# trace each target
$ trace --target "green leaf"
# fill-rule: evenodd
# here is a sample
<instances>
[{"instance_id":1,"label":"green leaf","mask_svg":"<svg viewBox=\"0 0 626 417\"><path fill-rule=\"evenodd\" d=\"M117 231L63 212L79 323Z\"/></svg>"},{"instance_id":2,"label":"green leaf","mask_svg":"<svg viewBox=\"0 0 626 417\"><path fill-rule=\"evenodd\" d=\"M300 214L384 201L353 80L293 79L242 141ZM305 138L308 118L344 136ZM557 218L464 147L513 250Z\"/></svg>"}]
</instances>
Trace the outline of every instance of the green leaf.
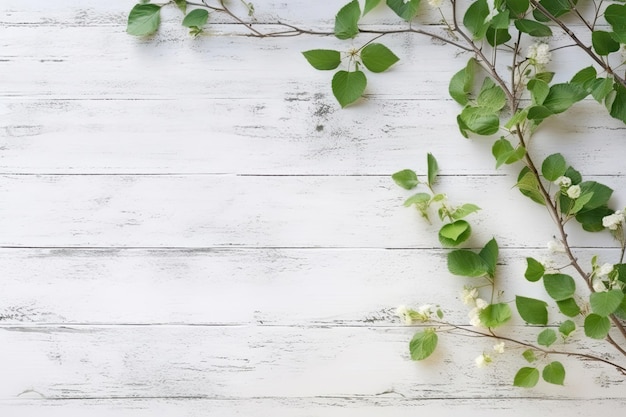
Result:
<instances>
[{"instance_id":1,"label":"green leaf","mask_svg":"<svg viewBox=\"0 0 626 417\"><path fill-rule=\"evenodd\" d=\"M547 382L553 384L560 385L564 385L565 374L565 370L562 364L558 361L554 361L544 367L542 374L543 379Z\"/></svg>"},{"instance_id":2,"label":"green leaf","mask_svg":"<svg viewBox=\"0 0 626 417\"><path fill-rule=\"evenodd\" d=\"M514 378L514 386L519 387L527 388L531 388L535 386L539 380L540 375L538 369L530 367L523 367L519 369Z\"/></svg>"},{"instance_id":3,"label":"green leaf","mask_svg":"<svg viewBox=\"0 0 626 417\"><path fill-rule=\"evenodd\" d=\"M536 121L538 123L551 116L555 114L551 110L544 106L536 105L528 108L528 119Z\"/></svg>"},{"instance_id":4,"label":"green leaf","mask_svg":"<svg viewBox=\"0 0 626 417\"><path fill-rule=\"evenodd\" d=\"M491 20L489 24L491 29L495 29L502 30L509 28L510 16L509 10L504 10L495 15Z\"/></svg>"},{"instance_id":5,"label":"green leaf","mask_svg":"<svg viewBox=\"0 0 626 417\"><path fill-rule=\"evenodd\" d=\"M435 157L430 153L428 153L427 156L427 166L428 174L427 176L428 180L428 184L429 186L433 186L437 177L439 169L437 161Z\"/></svg>"},{"instance_id":6,"label":"green leaf","mask_svg":"<svg viewBox=\"0 0 626 417\"><path fill-rule=\"evenodd\" d=\"M525 273L525 277L528 281L533 282L540 280L543 276L545 272L544 266L539 262L533 258L527 257L526 259L527 263L527 267Z\"/></svg>"},{"instance_id":7,"label":"green leaf","mask_svg":"<svg viewBox=\"0 0 626 417\"><path fill-rule=\"evenodd\" d=\"M479 277L487 275L489 270L489 266L480 255L465 249L457 249L449 253L447 259L448 268L451 273L455 275L471 277Z\"/></svg>"},{"instance_id":8,"label":"green leaf","mask_svg":"<svg viewBox=\"0 0 626 417\"><path fill-rule=\"evenodd\" d=\"M494 85L492 80L486 77L485 81L477 98L477 105L482 108L487 112L498 112L506 105L506 96L501 87Z\"/></svg>"},{"instance_id":9,"label":"green leaf","mask_svg":"<svg viewBox=\"0 0 626 417\"><path fill-rule=\"evenodd\" d=\"M131 35L140 36L145 36L150 35L156 32L160 23L160 14L161 6L154 4L136 4L129 13L127 25L127 33Z\"/></svg>"},{"instance_id":10,"label":"green leaf","mask_svg":"<svg viewBox=\"0 0 626 417\"><path fill-rule=\"evenodd\" d=\"M612 214L613 211L605 205L603 206L583 212L579 212L576 216L576 220L581 224L584 230L591 232L596 232L601 231L605 229L602 223L602 219L606 216Z\"/></svg>"},{"instance_id":11,"label":"green leaf","mask_svg":"<svg viewBox=\"0 0 626 417\"><path fill-rule=\"evenodd\" d=\"M614 86L615 95L614 96L610 108L610 115L615 118L622 121L622 122L626 123L626 88L616 83Z\"/></svg>"},{"instance_id":12,"label":"green leaf","mask_svg":"<svg viewBox=\"0 0 626 417\"><path fill-rule=\"evenodd\" d=\"M547 108L551 111L556 114L564 112L577 102L585 98L588 94L580 85L569 83L563 83L559 84L555 84L550 87L550 91L543 104Z\"/></svg>"},{"instance_id":13,"label":"green leaf","mask_svg":"<svg viewBox=\"0 0 626 417\"><path fill-rule=\"evenodd\" d=\"M531 349L526 349L522 354L522 355L527 361L527 362L531 363L537 360L533 350Z\"/></svg>"},{"instance_id":14,"label":"green leaf","mask_svg":"<svg viewBox=\"0 0 626 417\"><path fill-rule=\"evenodd\" d=\"M544 286L549 295L555 300L558 301L564 300L573 297L575 290L575 281L571 276L564 274L545 274L543 277Z\"/></svg>"},{"instance_id":15,"label":"green leaf","mask_svg":"<svg viewBox=\"0 0 626 417\"><path fill-rule=\"evenodd\" d=\"M315 69L322 70L331 70L335 69L340 65L341 61L340 51L332 50L318 49L316 50L311 50L303 52L302 53L307 60Z\"/></svg>"},{"instance_id":16,"label":"green leaf","mask_svg":"<svg viewBox=\"0 0 626 417\"><path fill-rule=\"evenodd\" d=\"M470 58L465 68L457 72L452 78L449 85L449 93L451 97L461 105L466 105L469 100L469 93L471 92L475 73L476 63L475 58Z\"/></svg>"},{"instance_id":17,"label":"green leaf","mask_svg":"<svg viewBox=\"0 0 626 417\"><path fill-rule=\"evenodd\" d=\"M581 194L592 193L593 197L583 206L583 210L586 211L592 210L606 205L610 198L614 190L603 184L592 181L586 181L579 184L581 188Z\"/></svg>"},{"instance_id":18,"label":"green leaf","mask_svg":"<svg viewBox=\"0 0 626 417\"><path fill-rule=\"evenodd\" d=\"M174 0L175 3L177 7L181 10L183 14L186 14L187 5L187 1L185 0Z\"/></svg>"},{"instance_id":19,"label":"green leaf","mask_svg":"<svg viewBox=\"0 0 626 417\"><path fill-rule=\"evenodd\" d=\"M540 80L546 82L546 83L550 83L552 80L554 76L554 72L540 72L542 73L537 73L534 77L534 79ZM567 1L569 0L565 0Z\"/></svg>"},{"instance_id":20,"label":"green leaf","mask_svg":"<svg viewBox=\"0 0 626 417\"><path fill-rule=\"evenodd\" d=\"M514 24L517 29L521 32L526 33L534 37L547 37L552 36L552 32L549 27L541 23L532 20L524 19L517 19Z\"/></svg>"},{"instance_id":21,"label":"green leaf","mask_svg":"<svg viewBox=\"0 0 626 417\"><path fill-rule=\"evenodd\" d=\"M505 303L500 303L496 304L490 304L484 309L480 311L479 316L481 322L485 327L492 328L498 327L506 323L510 319L512 315L510 307Z\"/></svg>"},{"instance_id":22,"label":"green leaf","mask_svg":"<svg viewBox=\"0 0 626 417\"><path fill-rule=\"evenodd\" d=\"M597 75L597 71L593 66L589 66L582 69L575 74L570 82L572 84L576 84L580 85L584 89L588 90L596 79Z\"/></svg>"},{"instance_id":23,"label":"green leaf","mask_svg":"<svg viewBox=\"0 0 626 417\"><path fill-rule=\"evenodd\" d=\"M195 27L200 28L205 25L208 19L209 15L208 11L204 9L194 9L188 13L182 21L182 26L190 28Z\"/></svg>"},{"instance_id":24,"label":"green leaf","mask_svg":"<svg viewBox=\"0 0 626 417\"><path fill-rule=\"evenodd\" d=\"M542 195L539 191L539 184L537 180L527 167L524 167L520 172L516 186L517 186L522 194L528 197L539 204L545 205L545 203Z\"/></svg>"},{"instance_id":25,"label":"green leaf","mask_svg":"<svg viewBox=\"0 0 626 417\"><path fill-rule=\"evenodd\" d=\"M456 209L450 213L450 215L454 220L458 220L480 210L480 207L477 206L473 204L467 203L468 204L464 204Z\"/></svg>"},{"instance_id":26,"label":"green leaf","mask_svg":"<svg viewBox=\"0 0 626 417\"><path fill-rule=\"evenodd\" d=\"M527 108L524 108L524 109L516 111L516 112L506 124L505 127L506 129L510 129L520 123L521 123L527 119L528 112Z\"/></svg>"},{"instance_id":27,"label":"green leaf","mask_svg":"<svg viewBox=\"0 0 626 417\"><path fill-rule=\"evenodd\" d=\"M524 16L530 5L529 0L504 0L507 7L515 16L520 17Z\"/></svg>"},{"instance_id":28,"label":"green leaf","mask_svg":"<svg viewBox=\"0 0 626 417\"><path fill-rule=\"evenodd\" d=\"M541 80L536 79L532 79L527 83L527 88L531 93L533 104L542 105L544 101L547 97L550 90L550 86L545 82Z\"/></svg>"},{"instance_id":29,"label":"green leaf","mask_svg":"<svg viewBox=\"0 0 626 417\"><path fill-rule=\"evenodd\" d=\"M489 14L489 7L486 0L477 0L470 5L467 9L463 19L463 23L465 26L471 33L475 39L482 39L485 35L488 26L485 22L485 20Z\"/></svg>"},{"instance_id":30,"label":"green leaf","mask_svg":"<svg viewBox=\"0 0 626 417\"><path fill-rule=\"evenodd\" d=\"M572 6L577 4L577 0L541 0L539 3L552 15L555 17L558 17L569 12L571 10ZM545 22L551 20L536 8L533 12L534 19Z\"/></svg>"},{"instance_id":31,"label":"green leaf","mask_svg":"<svg viewBox=\"0 0 626 417\"><path fill-rule=\"evenodd\" d=\"M489 136L498 132L500 120L496 113L488 112L481 108L475 107L465 107L461 113L460 117L464 123L467 129L479 135Z\"/></svg>"},{"instance_id":32,"label":"green leaf","mask_svg":"<svg viewBox=\"0 0 626 417\"><path fill-rule=\"evenodd\" d=\"M595 292L590 295L590 304L593 312L600 316L607 316L615 312L622 302L624 298L624 293L620 290L614 289L614 290L602 292Z\"/></svg>"},{"instance_id":33,"label":"green leaf","mask_svg":"<svg viewBox=\"0 0 626 417\"><path fill-rule=\"evenodd\" d=\"M626 296L625 296L620 305L615 311L613 314L619 318L623 320L626 320ZM621 277L620 280L622 280Z\"/></svg>"},{"instance_id":34,"label":"green leaf","mask_svg":"<svg viewBox=\"0 0 626 417\"><path fill-rule=\"evenodd\" d=\"M564 175L571 179L573 185L577 185L581 183L582 181L582 177L579 171L575 170L574 168L570 166L566 171Z\"/></svg>"},{"instance_id":35,"label":"green leaf","mask_svg":"<svg viewBox=\"0 0 626 417\"><path fill-rule=\"evenodd\" d=\"M488 267L488 275L493 278L495 275L495 271L497 263L499 252L499 248L496 240L493 238L480 250L479 255L485 262Z\"/></svg>"},{"instance_id":36,"label":"green leaf","mask_svg":"<svg viewBox=\"0 0 626 417\"><path fill-rule=\"evenodd\" d=\"M410 197L404 202L404 206L408 207L414 204L419 208L423 206L425 208L428 204L430 201L431 197L429 194L425 193L418 193Z\"/></svg>"},{"instance_id":37,"label":"green leaf","mask_svg":"<svg viewBox=\"0 0 626 417\"><path fill-rule=\"evenodd\" d=\"M594 49L598 55L605 56L610 54L619 50L620 46L619 42L615 41L609 32L597 30L592 32L592 44Z\"/></svg>"},{"instance_id":38,"label":"green leaf","mask_svg":"<svg viewBox=\"0 0 626 417\"><path fill-rule=\"evenodd\" d=\"M621 5L615 4L611 4L605 9L604 16L607 22L611 25L614 32L613 36L615 40L621 43L626 43L626 4Z\"/></svg>"},{"instance_id":39,"label":"green leaf","mask_svg":"<svg viewBox=\"0 0 626 417\"><path fill-rule=\"evenodd\" d=\"M397 172L392 175L392 179L394 180L396 184L405 189L410 190L416 187L419 183L418 177L414 171L409 169L405 169Z\"/></svg>"},{"instance_id":40,"label":"green leaf","mask_svg":"<svg viewBox=\"0 0 626 417\"><path fill-rule=\"evenodd\" d=\"M417 361L425 359L429 357L433 353L437 346L438 341L438 337L434 329L428 328L415 334L409 344L411 359Z\"/></svg>"},{"instance_id":41,"label":"green leaf","mask_svg":"<svg viewBox=\"0 0 626 417\"><path fill-rule=\"evenodd\" d=\"M539 333L537 340L537 344L548 347L552 345L557 340L557 336L555 331L551 329L544 329L543 331Z\"/></svg>"},{"instance_id":42,"label":"green leaf","mask_svg":"<svg viewBox=\"0 0 626 417\"><path fill-rule=\"evenodd\" d=\"M381 0L366 0L365 3L364 7L363 16L365 15L375 8L379 4Z\"/></svg>"},{"instance_id":43,"label":"green leaf","mask_svg":"<svg viewBox=\"0 0 626 417\"><path fill-rule=\"evenodd\" d=\"M336 37L340 39L347 39L354 38L359 32L358 24L361 14L360 6L358 0L354 0L349 3L340 9L336 16L334 31Z\"/></svg>"},{"instance_id":44,"label":"green leaf","mask_svg":"<svg viewBox=\"0 0 626 417\"><path fill-rule=\"evenodd\" d=\"M362 49L360 55L363 63L367 69L375 73L385 72L389 67L398 62L399 58L390 50L384 45L377 43L371 43Z\"/></svg>"},{"instance_id":45,"label":"green leaf","mask_svg":"<svg viewBox=\"0 0 626 417\"><path fill-rule=\"evenodd\" d=\"M543 175L546 180L550 181L554 181L564 174L567 168L566 162L564 158L560 153L556 153L549 156L543 161L541 169Z\"/></svg>"},{"instance_id":46,"label":"green leaf","mask_svg":"<svg viewBox=\"0 0 626 417\"><path fill-rule=\"evenodd\" d=\"M470 224L463 220L458 220L454 222L446 224L440 229L439 234L439 239L441 243L445 246L456 246L463 242L467 240L471 234L471 229Z\"/></svg>"},{"instance_id":47,"label":"green leaf","mask_svg":"<svg viewBox=\"0 0 626 417\"><path fill-rule=\"evenodd\" d=\"M582 210L586 204L588 204L593 198L593 192L589 192L585 193L581 193L580 197L575 200L573 205L568 214L575 214ZM567 197L565 196L561 195L563 196L561 197Z\"/></svg>"},{"instance_id":48,"label":"green leaf","mask_svg":"<svg viewBox=\"0 0 626 417\"><path fill-rule=\"evenodd\" d=\"M396 14L407 22L412 20L417 14L418 8L421 0L409 0L407 3L403 0L387 0L386 2L389 8L393 10Z\"/></svg>"},{"instance_id":49,"label":"green leaf","mask_svg":"<svg viewBox=\"0 0 626 417\"><path fill-rule=\"evenodd\" d=\"M516 296L516 306L520 315L527 323L534 324L539 324L546 325L548 319L547 304L545 301L536 299L519 296Z\"/></svg>"},{"instance_id":50,"label":"green leaf","mask_svg":"<svg viewBox=\"0 0 626 417\"><path fill-rule=\"evenodd\" d=\"M496 159L496 168L498 168L503 164L510 164L516 162L520 160L525 156L526 150L524 147L520 146L514 149L510 142L506 138L502 138L495 142L492 148L492 153Z\"/></svg>"},{"instance_id":51,"label":"green leaf","mask_svg":"<svg viewBox=\"0 0 626 417\"><path fill-rule=\"evenodd\" d=\"M366 77L362 71L347 72L342 70L337 72L332 79L332 88L333 94L341 106L343 108L359 99L363 94L367 84L367 80Z\"/></svg>"},{"instance_id":52,"label":"green leaf","mask_svg":"<svg viewBox=\"0 0 626 417\"><path fill-rule=\"evenodd\" d=\"M592 90L591 93L594 99L599 102L602 102L613 89L613 79L609 77L605 78L597 78L592 86Z\"/></svg>"},{"instance_id":53,"label":"green leaf","mask_svg":"<svg viewBox=\"0 0 626 417\"><path fill-rule=\"evenodd\" d=\"M568 299L557 301L557 305L561 313L569 317L573 317L577 316L581 312L579 307L573 298L568 298Z\"/></svg>"},{"instance_id":54,"label":"green leaf","mask_svg":"<svg viewBox=\"0 0 626 417\"><path fill-rule=\"evenodd\" d=\"M576 324L571 320L565 320L559 327L559 331L564 337L568 337L576 328Z\"/></svg>"},{"instance_id":55,"label":"green leaf","mask_svg":"<svg viewBox=\"0 0 626 417\"><path fill-rule=\"evenodd\" d=\"M594 313L590 313L585 319L584 324L584 331L586 336L595 339L604 339L608 335L611 325L610 321L608 317L602 316Z\"/></svg>"},{"instance_id":56,"label":"green leaf","mask_svg":"<svg viewBox=\"0 0 626 417\"><path fill-rule=\"evenodd\" d=\"M488 42L492 46L496 46L501 45L507 42L512 38L508 30L509 29L495 29L490 25L487 29L485 36Z\"/></svg>"}]
</instances>

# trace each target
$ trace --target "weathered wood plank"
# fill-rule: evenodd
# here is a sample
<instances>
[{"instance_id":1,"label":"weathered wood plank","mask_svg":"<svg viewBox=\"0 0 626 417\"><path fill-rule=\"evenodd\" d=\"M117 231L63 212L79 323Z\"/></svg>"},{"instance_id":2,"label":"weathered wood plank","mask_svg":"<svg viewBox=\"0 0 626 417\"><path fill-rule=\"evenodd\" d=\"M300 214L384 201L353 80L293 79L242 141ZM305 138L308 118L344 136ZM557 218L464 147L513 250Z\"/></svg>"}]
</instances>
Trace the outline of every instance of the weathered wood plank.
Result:
<instances>
[{"instance_id":1,"label":"weathered wood plank","mask_svg":"<svg viewBox=\"0 0 626 417\"><path fill-rule=\"evenodd\" d=\"M520 356L524 348L508 347L508 352L495 357L493 365L485 369L475 369L474 357L492 350L493 340L447 334L440 334L440 349L424 363L412 363L408 357L408 344L414 329L401 327L387 328L339 327L205 326L79 326L43 327L3 327L0 333L0 367L11 377L0 380L0 399L18 399L22 396L41 398L105 398L206 397L211 398L340 397L371 396L392 393L394 397L411 399L426 398L442 399L533 398L624 398L624 377L613 369L595 362L578 361L562 356L555 358L567 365L566 387L543 384L532 391L512 387L511 381L517 368L528 363ZM617 360L603 341L583 341L589 351ZM538 330L527 328L512 328L516 338L533 340ZM578 342L572 342L566 346L555 345L553 348L574 349Z\"/></svg>"},{"instance_id":2,"label":"weathered wood plank","mask_svg":"<svg viewBox=\"0 0 626 417\"><path fill-rule=\"evenodd\" d=\"M463 305L460 298L463 285L479 286L483 281L452 276L447 270L445 252L437 250L274 249L110 250L58 249L0 249L1 292L0 321L4 324L54 323L131 324L177 323L210 324L240 324L368 326L395 326L401 321L394 315L396 306L403 304L416 308L423 304L440 305L447 321L467 325L469 308ZM548 298L541 283L531 284L524 279L525 257L547 258L548 250L503 249L498 268L498 290L505 290L500 299L511 302L515 294L544 299ZM586 270L593 255L598 255L598 263L616 262L617 250L588 250L575 251ZM556 265L566 265L565 257L553 255ZM550 315L551 322L562 320L562 316L555 312ZM586 288L581 283L577 294L586 295ZM484 289L482 296L488 300L489 294ZM521 322L515 313L515 323Z\"/></svg>"},{"instance_id":3,"label":"weathered wood plank","mask_svg":"<svg viewBox=\"0 0 626 417\"><path fill-rule=\"evenodd\" d=\"M429 227L414 210L403 207L402 203L411 193L400 189L387 177L353 176L343 177L263 177L226 175L194 176L28 176L4 176L0 178L0 199L3 203L3 215L0 219L0 246L19 247L77 246L100 247L202 247L229 246L262 247L363 247L385 248L439 247L435 226ZM542 206L532 203L513 188L511 178L488 176L484 177L442 177L439 190L449 194L451 204L478 203L483 209L472 221L477 231L469 245L481 246L495 234L502 247L544 247L555 231ZM585 233L573 223L568 225L575 245L615 247L609 233L593 234ZM605 177L602 181L615 188L623 187L624 176ZM615 206L624 206L624 200L616 200Z\"/></svg>"}]
</instances>

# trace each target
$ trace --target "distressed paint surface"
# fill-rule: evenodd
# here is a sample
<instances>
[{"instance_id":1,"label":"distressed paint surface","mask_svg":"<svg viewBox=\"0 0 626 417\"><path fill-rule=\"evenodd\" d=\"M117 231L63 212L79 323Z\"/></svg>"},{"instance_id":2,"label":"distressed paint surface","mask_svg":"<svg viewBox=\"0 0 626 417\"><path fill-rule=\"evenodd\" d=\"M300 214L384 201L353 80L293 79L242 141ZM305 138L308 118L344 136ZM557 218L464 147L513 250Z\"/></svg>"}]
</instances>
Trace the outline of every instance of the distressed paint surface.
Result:
<instances>
[{"instance_id":1,"label":"distressed paint surface","mask_svg":"<svg viewBox=\"0 0 626 417\"><path fill-rule=\"evenodd\" d=\"M0 20L0 373L0 411L6 416L320 416L497 415L610 415L626 405L624 376L599 363L562 358L569 369L565 387L511 388L512 370L525 364L519 355L503 355L491 369L475 370L473 358L491 348L492 341L455 334L442 334L442 349L426 362L417 364L408 359L407 344L415 328L402 326L392 314L397 304L441 303L450 322L467 324L467 310L457 295L465 280L450 276L434 230L401 204L408 195L390 182L389 174L406 167L424 171L426 151L435 154L443 171L440 186L455 202L477 202L483 209L474 217L476 248L495 234L501 247L500 278L510 294L543 297L543 288L523 281L526 256L547 256L545 244L555 232L541 208L528 202L512 187L515 170L493 168L489 140L463 140L451 117L459 110L446 94L448 79L467 59L427 39L396 34L384 40L402 59L389 75L372 76L363 104L340 111L329 91L330 74L311 70L298 51L323 47L347 47L333 38L252 39L241 36L241 28L227 23L212 26L207 37L189 39L174 7L164 12L164 29L149 41L125 35L126 16L133 3L88 0L55 2L4 0ZM623 140L626 129L589 99L545 126L536 138L544 155L559 151L588 178L599 178L619 192L624 187ZM282 20L325 31L332 27L333 14L345 2L255 1L259 22ZM572 225L568 231L585 264L597 253L602 261L613 259L617 252L609 237L583 234ZM578 335L564 349L587 346L596 354L616 358L603 342L588 342ZM508 332L532 342L537 332L516 319ZM385 12L369 19L379 27L397 27L397 19ZM582 58L571 50L552 64L561 68ZM430 11L419 19L435 28L440 16ZM624 196L615 196L615 205L625 205Z\"/></svg>"}]
</instances>

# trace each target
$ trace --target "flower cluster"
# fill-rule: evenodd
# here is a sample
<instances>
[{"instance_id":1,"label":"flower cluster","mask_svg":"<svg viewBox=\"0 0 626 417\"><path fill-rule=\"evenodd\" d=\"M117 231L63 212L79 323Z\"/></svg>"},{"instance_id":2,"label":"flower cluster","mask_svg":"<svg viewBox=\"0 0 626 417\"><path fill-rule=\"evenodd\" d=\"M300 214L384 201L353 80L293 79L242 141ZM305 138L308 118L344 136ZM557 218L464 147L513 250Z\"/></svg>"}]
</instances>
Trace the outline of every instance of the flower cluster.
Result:
<instances>
[{"instance_id":1,"label":"flower cluster","mask_svg":"<svg viewBox=\"0 0 626 417\"><path fill-rule=\"evenodd\" d=\"M542 67L548 64L551 60L551 53L548 44L543 42L538 42L529 46L527 53L527 57L532 65L534 65L537 67Z\"/></svg>"},{"instance_id":2,"label":"flower cluster","mask_svg":"<svg viewBox=\"0 0 626 417\"><path fill-rule=\"evenodd\" d=\"M463 304L473 307L468 313L469 323L473 326L477 327L481 327L482 325L480 318L480 312L484 309L489 305L486 301L480 298L479 297L478 289L473 287L464 287L462 295Z\"/></svg>"},{"instance_id":3,"label":"flower cluster","mask_svg":"<svg viewBox=\"0 0 626 417\"><path fill-rule=\"evenodd\" d=\"M482 354L475 358L475 363L477 367L482 368L493 362L493 358L492 355L483 352ZM495 354L500 354L504 353L505 349L505 342L499 342L493 346L493 350Z\"/></svg>"},{"instance_id":4,"label":"flower cluster","mask_svg":"<svg viewBox=\"0 0 626 417\"><path fill-rule=\"evenodd\" d=\"M625 219L624 214L620 209L614 213L603 218L602 221L603 226L611 230L616 230L621 227Z\"/></svg>"},{"instance_id":5,"label":"flower cluster","mask_svg":"<svg viewBox=\"0 0 626 417\"><path fill-rule=\"evenodd\" d=\"M428 321L433 313L433 306L429 304L420 306L417 310L410 309L403 305L398 306L395 313L405 324L410 325L416 322L424 322Z\"/></svg>"},{"instance_id":6,"label":"flower cluster","mask_svg":"<svg viewBox=\"0 0 626 417\"><path fill-rule=\"evenodd\" d=\"M576 199L580 197L581 193L581 187L578 185L572 185L572 181L569 177L565 176L560 176L557 180L553 182L560 187L562 193L563 193L572 199Z\"/></svg>"}]
</instances>

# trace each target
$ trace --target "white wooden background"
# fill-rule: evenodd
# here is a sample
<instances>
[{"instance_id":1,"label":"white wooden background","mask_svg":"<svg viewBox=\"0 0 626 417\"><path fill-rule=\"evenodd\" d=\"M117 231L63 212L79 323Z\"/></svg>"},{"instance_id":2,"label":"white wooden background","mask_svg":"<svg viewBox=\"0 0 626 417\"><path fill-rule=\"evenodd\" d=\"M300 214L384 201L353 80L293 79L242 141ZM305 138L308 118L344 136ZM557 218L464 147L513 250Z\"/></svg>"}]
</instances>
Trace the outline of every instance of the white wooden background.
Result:
<instances>
[{"instance_id":1,"label":"white wooden background","mask_svg":"<svg viewBox=\"0 0 626 417\"><path fill-rule=\"evenodd\" d=\"M524 295L542 295L541 287L523 284L524 256L546 256L545 244L555 232L542 211L512 189L514 169L494 170L489 140L460 138L453 118L459 107L447 98L447 81L468 59L425 38L397 35L384 40L402 59L388 74L371 75L366 98L358 105L341 111L330 94L330 73L312 70L299 51L318 48L348 49L350 42L312 37L261 40L237 36L243 30L231 24L214 24L202 38L190 39L175 7L163 10L163 29L152 39L137 39L124 33L131 1L3 0L0 27L0 406L1 416L335 416L496 415L616 415L626 404L625 378L606 366L563 358L568 371L565 388L542 384L528 391L511 387L512 375L525 362L514 349L487 369L475 369L473 358L492 346L493 341L442 334L440 351L422 364L409 361L407 344L415 329L403 326L392 314L398 304L441 303L451 322L467 323L466 310L457 296L465 281L449 274L434 231L401 204L408 193L393 185L389 174L406 167L424 171L426 151L436 154L442 171L440 186L455 202L475 202L484 209L473 219L477 232L471 243L477 247L495 235L501 245L501 278L510 300L517 288ZM597 178L621 192L626 180L623 160L626 129L592 102L584 102L547 125L536 139L538 157L560 150L588 178ZM342 1L254 0L260 23L281 20L310 28L330 29ZM570 230L584 260L596 253L609 263L617 253L607 236L586 236ZM566 70L585 57L570 51L554 60L553 67ZM578 341L600 354L625 363L603 344ZM511 333L532 340L537 332L516 322ZM398 21L385 12L371 18L384 26ZM423 22L436 22L436 16L425 16Z\"/></svg>"}]
</instances>

